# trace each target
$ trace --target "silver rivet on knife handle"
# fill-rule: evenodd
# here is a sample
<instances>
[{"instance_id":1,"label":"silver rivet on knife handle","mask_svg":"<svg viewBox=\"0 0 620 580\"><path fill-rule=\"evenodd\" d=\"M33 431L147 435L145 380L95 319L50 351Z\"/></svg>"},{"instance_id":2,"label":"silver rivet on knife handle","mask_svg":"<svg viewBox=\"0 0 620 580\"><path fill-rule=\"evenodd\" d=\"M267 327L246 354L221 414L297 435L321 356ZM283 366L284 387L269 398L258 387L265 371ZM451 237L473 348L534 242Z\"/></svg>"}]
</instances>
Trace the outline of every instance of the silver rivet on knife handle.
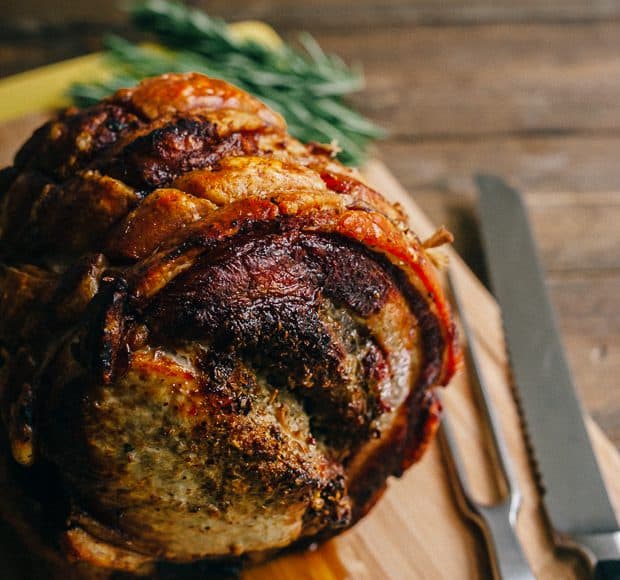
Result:
<instances>
[{"instance_id":1,"label":"silver rivet on knife handle","mask_svg":"<svg viewBox=\"0 0 620 580\"><path fill-rule=\"evenodd\" d=\"M583 419L582 411L560 341L525 209L519 193L495 176L478 176L476 180L480 193L479 204L482 238L493 288L501 308L508 351L518 398L526 429L543 482L545 507L550 520L560 539L569 536L574 542L587 538L599 538L584 546L594 561L605 559L607 563L620 562L620 553L614 539L620 528L605 488Z\"/></svg>"}]
</instances>

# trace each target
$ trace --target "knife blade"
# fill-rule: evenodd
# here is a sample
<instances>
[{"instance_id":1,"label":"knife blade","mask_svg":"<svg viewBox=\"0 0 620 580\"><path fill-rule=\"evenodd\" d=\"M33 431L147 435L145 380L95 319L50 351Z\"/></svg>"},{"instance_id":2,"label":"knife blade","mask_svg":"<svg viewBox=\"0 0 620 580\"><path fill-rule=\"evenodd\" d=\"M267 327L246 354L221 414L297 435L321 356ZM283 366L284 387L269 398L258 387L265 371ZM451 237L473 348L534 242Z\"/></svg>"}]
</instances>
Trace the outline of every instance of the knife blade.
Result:
<instances>
[{"instance_id":1,"label":"knife blade","mask_svg":"<svg viewBox=\"0 0 620 580\"><path fill-rule=\"evenodd\" d=\"M560 340L551 304L543 277L543 272L520 194L498 177L480 174L475 178L479 191L479 213L483 245L494 292L502 311L507 348L519 401L535 459L542 479L546 512L560 542L575 544L587 555L593 567L596 578L620 578L620 526L606 490L585 426L582 410Z\"/></svg>"}]
</instances>

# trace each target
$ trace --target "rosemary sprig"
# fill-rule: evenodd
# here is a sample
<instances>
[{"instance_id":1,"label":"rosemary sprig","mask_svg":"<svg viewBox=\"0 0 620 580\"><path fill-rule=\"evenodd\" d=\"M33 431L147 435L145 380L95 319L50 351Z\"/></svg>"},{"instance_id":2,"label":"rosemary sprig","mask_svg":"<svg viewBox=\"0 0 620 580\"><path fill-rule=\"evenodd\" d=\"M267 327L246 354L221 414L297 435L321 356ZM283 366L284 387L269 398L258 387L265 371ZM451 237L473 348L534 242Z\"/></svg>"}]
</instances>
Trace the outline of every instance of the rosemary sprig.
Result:
<instances>
[{"instance_id":1,"label":"rosemary sprig","mask_svg":"<svg viewBox=\"0 0 620 580\"><path fill-rule=\"evenodd\" d=\"M228 81L255 95L284 116L293 135L303 141L336 142L343 149L339 156L346 163L359 164L363 161L369 142L384 135L383 131L344 103L343 97L364 87L360 68L349 68L338 56L326 54L309 34L300 36L301 52L286 44L273 48L252 40L238 40L229 30L226 22L211 17L201 11L171 0L147 0L130 8L131 21L140 29L153 34L166 50L139 46L118 37L110 37L105 40L106 53L115 75L105 82L75 84L69 92L76 104L86 107L124 86L131 86L143 78L170 72L197 71Z\"/></svg>"}]
</instances>

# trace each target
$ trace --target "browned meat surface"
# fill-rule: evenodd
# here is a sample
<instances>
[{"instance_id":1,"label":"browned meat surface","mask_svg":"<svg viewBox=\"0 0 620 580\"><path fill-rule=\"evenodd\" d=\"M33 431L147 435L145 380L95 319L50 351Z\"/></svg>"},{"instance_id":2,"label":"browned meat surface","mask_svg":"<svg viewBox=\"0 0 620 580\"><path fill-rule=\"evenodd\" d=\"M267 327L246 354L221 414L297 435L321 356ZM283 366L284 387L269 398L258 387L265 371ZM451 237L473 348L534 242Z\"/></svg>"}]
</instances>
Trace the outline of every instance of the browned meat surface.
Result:
<instances>
[{"instance_id":1,"label":"browned meat surface","mask_svg":"<svg viewBox=\"0 0 620 580\"><path fill-rule=\"evenodd\" d=\"M91 576L104 569L152 575L160 565L271 555L280 548L326 538L354 524L379 499L389 475L398 475L420 458L438 424L439 405L432 389L448 382L458 364L453 322L425 250L400 211L333 158L328 147L301 144L287 135L283 119L255 99L223 82L190 73L150 79L87 110L70 109L40 128L16 155L14 166L2 173L0 197L0 403L6 436L3 484L14 490L4 514L59 567L67 557L68 575Z\"/></svg>"}]
</instances>

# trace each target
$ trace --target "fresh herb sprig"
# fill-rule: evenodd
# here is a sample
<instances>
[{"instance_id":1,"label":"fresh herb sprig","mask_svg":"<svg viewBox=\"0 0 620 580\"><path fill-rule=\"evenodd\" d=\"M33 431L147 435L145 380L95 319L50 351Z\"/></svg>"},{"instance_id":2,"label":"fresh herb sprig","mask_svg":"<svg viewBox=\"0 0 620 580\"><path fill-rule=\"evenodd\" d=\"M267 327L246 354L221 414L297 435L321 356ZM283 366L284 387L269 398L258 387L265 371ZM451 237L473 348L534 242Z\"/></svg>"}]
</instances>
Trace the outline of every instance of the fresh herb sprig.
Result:
<instances>
[{"instance_id":1,"label":"fresh herb sprig","mask_svg":"<svg viewBox=\"0 0 620 580\"><path fill-rule=\"evenodd\" d=\"M284 43L275 48L253 40L236 38L224 21L210 17L205 13L170 0L148 0L130 8L131 21L140 29L153 34L165 50L137 45L118 37L110 37L105 40L106 54L116 74L104 82L77 84L72 87L70 93L75 103L81 106L92 104L122 87L132 85L145 77L171 72L198 71L232 83L256 96L283 115L287 121L291 134L303 141L336 142L342 150L339 156L346 163L359 164L363 161L370 141L383 136L383 131L344 103L343 97L364 87L360 68L349 68L338 56L326 54L309 34L303 34L299 40L304 52Z\"/></svg>"}]
</instances>

